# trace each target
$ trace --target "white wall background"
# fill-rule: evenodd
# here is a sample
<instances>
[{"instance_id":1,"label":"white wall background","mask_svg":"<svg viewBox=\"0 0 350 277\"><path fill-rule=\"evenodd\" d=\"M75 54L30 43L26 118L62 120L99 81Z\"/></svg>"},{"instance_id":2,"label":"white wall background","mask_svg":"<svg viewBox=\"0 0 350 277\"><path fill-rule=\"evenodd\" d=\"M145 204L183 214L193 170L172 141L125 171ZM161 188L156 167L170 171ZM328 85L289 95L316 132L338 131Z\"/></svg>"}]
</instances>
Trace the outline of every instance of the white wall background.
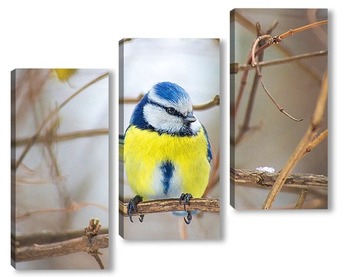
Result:
<instances>
[{"instance_id":1,"label":"white wall background","mask_svg":"<svg viewBox=\"0 0 350 277\"><path fill-rule=\"evenodd\" d=\"M118 237L117 204L117 169L112 177L111 199L116 201L110 204L111 212L115 211L115 218L110 217L111 236L112 270L105 273L94 272L94 274L116 274L122 277L137 273L146 276L171 276L199 274L226 276L231 272L238 276L301 276L328 276L340 271L345 276L349 274L348 257L342 252L350 247L348 235L350 230L347 222L349 206L348 166L346 159L350 149L346 132L349 97L347 90L347 66L348 62L346 34L348 23L348 11L333 1L295 1L281 5L281 1L269 1L270 6L264 6L261 1L153 1L65 1L15 1L1 1L0 8L1 43L0 48L0 97L1 139L0 150L2 223L0 230L1 246L1 271L9 277L18 273L10 266L10 72L13 68L47 67L109 68L111 72L111 101L117 103L118 65L118 41L125 37L219 37L222 43L222 113L228 113L229 63L229 11L236 7L310 7L329 8L330 30L329 34L330 66L330 135L329 143L330 209L326 211L237 212L229 206L229 182L228 117L224 116L222 142L227 150L222 159L223 217L223 240L213 242L127 242ZM117 110L113 111L111 127L118 131ZM74 275L73 272L54 272L55 275ZM117 167L116 156L111 165ZM116 145L110 145L111 151L116 150Z\"/></svg>"}]
</instances>

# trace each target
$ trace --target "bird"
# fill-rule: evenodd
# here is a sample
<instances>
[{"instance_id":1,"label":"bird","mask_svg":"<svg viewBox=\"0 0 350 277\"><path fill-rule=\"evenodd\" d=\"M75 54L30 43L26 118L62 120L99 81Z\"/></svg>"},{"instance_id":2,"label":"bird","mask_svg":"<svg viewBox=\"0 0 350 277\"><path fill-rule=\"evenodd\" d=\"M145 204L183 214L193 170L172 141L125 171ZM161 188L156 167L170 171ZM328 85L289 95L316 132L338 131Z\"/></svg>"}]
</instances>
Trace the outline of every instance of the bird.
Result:
<instances>
[{"instance_id":1,"label":"bird","mask_svg":"<svg viewBox=\"0 0 350 277\"><path fill-rule=\"evenodd\" d=\"M184 221L189 225L192 219L192 212L185 209L191 198L198 198L202 197L208 184L211 167L212 153L207 131L194 114L189 94L180 86L173 82L164 81L155 84L143 97L133 110L129 124L124 134L124 159L126 176L130 187L135 194L128 204L128 215L132 223L132 214L137 212L137 205L140 201L180 197L179 201L184 203ZM142 223L144 214L138 218Z\"/></svg>"}]
</instances>

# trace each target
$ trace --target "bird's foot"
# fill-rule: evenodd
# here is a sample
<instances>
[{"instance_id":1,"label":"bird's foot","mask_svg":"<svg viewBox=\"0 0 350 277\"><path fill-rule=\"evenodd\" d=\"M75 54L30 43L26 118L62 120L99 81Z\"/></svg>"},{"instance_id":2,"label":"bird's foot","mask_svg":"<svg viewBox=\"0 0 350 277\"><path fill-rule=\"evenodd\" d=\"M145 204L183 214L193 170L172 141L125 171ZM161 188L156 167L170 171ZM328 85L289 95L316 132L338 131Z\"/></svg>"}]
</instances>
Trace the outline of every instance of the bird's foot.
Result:
<instances>
[{"instance_id":1,"label":"bird's foot","mask_svg":"<svg viewBox=\"0 0 350 277\"><path fill-rule=\"evenodd\" d=\"M138 195L135 196L135 197L131 199L128 203L127 211L130 221L133 222L132 217L132 215L133 213L137 213L137 204L141 202L142 202L142 197ZM145 215L140 215L139 217L139 221L142 222L143 222L144 216Z\"/></svg>"},{"instance_id":2,"label":"bird's foot","mask_svg":"<svg viewBox=\"0 0 350 277\"><path fill-rule=\"evenodd\" d=\"M194 197L189 193L182 193L179 200L180 200L180 204L183 200L184 205L184 209L186 212L186 205L189 205L190 203L190 199ZM191 211L187 211L187 215L188 216L184 217L184 220L186 224L190 224L192 220L192 215Z\"/></svg>"}]
</instances>

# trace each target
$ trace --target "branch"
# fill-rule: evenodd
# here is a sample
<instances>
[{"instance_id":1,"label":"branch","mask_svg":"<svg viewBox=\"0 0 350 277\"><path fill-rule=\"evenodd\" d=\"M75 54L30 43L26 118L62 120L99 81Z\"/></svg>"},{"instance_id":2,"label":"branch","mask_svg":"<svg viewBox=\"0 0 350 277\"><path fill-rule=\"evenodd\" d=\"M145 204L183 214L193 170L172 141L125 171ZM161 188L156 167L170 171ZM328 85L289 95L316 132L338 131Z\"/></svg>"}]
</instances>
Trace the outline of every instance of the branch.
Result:
<instances>
[{"instance_id":1,"label":"branch","mask_svg":"<svg viewBox=\"0 0 350 277\"><path fill-rule=\"evenodd\" d=\"M261 68L269 66L279 65L299 60L309 58L315 57L324 56L328 54L328 50L320 50L322 51L317 51L315 52L302 54L284 58L272 60L271 61L259 62L259 65ZM238 63L231 63L230 66L230 74L236 74L241 71L250 70L255 70L255 66L254 68L251 64L245 64L241 65Z\"/></svg>"},{"instance_id":2,"label":"branch","mask_svg":"<svg viewBox=\"0 0 350 277\"><path fill-rule=\"evenodd\" d=\"M51 133L48 133L44 135L40 136L38 136L34 142L35 143L47 143L48 141L52 141L56 142L65 141L81 138L97 136L106 135L108 135L109 131L107 128L100 128L102 129L85 130L77 131L68 133L52 135ZM32 137L23 137L25 138L12 139L11 141L11 145L12 147L16 146L16 147L24 145L31 142L32 141Z\"/></svg>"},{"instance_id":3,"label":"branch","mask_svg":"<svg viewBox=\"0 0 350 277\"><path fill-rule=\"evenodd\" d=\"M19 247L28 246L36 244L47 244L70 240L73 239L81 237L85 235L85 231L81 230L74 230L76 231L56 232L43 232L30 234L26 235L16 236L11 236L12 242L16 244ZM99 230L99 234L108 234L108 231L109 232L107 228L102 228Z\"/></svg>"},{"instance_id":4,"label":"branch","mask_svg":"<svg viewBox=\"0 0 350 277\"><path fill-rule=\"evenodd\" d=\"M40 245L36 244L29 246L17 247L15 250L15 262L32 261L46 258L55 257L66 255L79 252L85 252L89 253L96 252L100 248L107 248L109 241L109 234L105 234L101 235L98 235L91 238L91 244L87 236L83 236L81 237L59 242Z\"/></svg>"},{"instance_id":5,"label":"branch","mask_svg":"<svg viewBox=\"0 0 350 277\"><path fill-rule=\"evenodd\" d=\"M22 214L20 214L15 217L16 221L19 221L27 219L34 215L43 214L54 213L61 212L59 213L65 212L63 213L70 212L74 212L80 210L80 209L85 207L90 206L96 207L103 210L108 211L108 208L103 205L97 203L89 202L71 202L70 205L63 208L48 208L40 210L29 211Z\"/></svg>"},{"instance_id":6,"label":"branch","mask_svg":"<svg viewBox=\"0 0 350 277\"><path fill-rule=\"evenodd\" d=\"M109 237L107 229L103 230L102 231L100 221L96 218L91 218L88 225L83 232L79 231L64 233L34 234L25 236L15 237L15 234L11 238L12 242L11 253L11 257L14 262L30 261L66 255L79 252L85 252L92 256L96 261L101 269L105 269L103 263L99 256L100 255L99 248L107 248L109 244ZM99 231L107 232L107 234L98 235ZM79 235L79 237L73 237ZM61 242L60 239L64 239Z\"/></svg>"},{"instance_id":7,"label":"branch","mask_svg":"<svg viewBox=\"0 0 350 277\"><path fill-rule=\"evenodd\" d=\"M242 170L238 169L230 168L230 177L231 181L238 185L243 185L254 184L261 187L272 187L279 175L279 173L272 173L257 171ZM328 179L326 176L313 174L301 174L295 173L289 175L286 179L284 186L292 188L311 189L315 189L328 190Z\"/></svg>"},{"instance_id":8,"label":"branch","mask_svg":"<svg viewBox=\"0 0 350 277\"><path fill-rule=\"evenodd\" d=\"M153 200L141 202L137 204L138 213L135 213L135 215L142 214L156 213L176 211L184 211L184 205L177 199L165 199ZM187 206L186 204L186 210L190 211L197 210L205 212L220 212L220 199L196 198L192 198ZM127 207L129 203L119 200L119 210L122 215L126 217L128 216Z\"/></svg>"}]
</instances>

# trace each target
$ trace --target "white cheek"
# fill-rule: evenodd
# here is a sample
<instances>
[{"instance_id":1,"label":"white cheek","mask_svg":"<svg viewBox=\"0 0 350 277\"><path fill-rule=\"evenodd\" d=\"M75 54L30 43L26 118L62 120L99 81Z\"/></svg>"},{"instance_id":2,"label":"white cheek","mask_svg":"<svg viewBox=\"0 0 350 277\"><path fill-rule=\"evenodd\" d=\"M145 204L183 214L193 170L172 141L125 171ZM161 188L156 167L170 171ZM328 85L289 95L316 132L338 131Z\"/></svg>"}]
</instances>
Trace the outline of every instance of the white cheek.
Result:
<instances>
[{"instance_id":1,"label":"white cheek","mask_svg":"<svg viewBox=\"0 0 350 277\"><path fill-rule=\"evenodd\" d=\"M160 130L172 132L177 132L182 128L183 124L181 119L175 116L170 115L161 108L153 105L146 105L143 110L146 121L157 130Z\"/></svg>"}]
</instances>

